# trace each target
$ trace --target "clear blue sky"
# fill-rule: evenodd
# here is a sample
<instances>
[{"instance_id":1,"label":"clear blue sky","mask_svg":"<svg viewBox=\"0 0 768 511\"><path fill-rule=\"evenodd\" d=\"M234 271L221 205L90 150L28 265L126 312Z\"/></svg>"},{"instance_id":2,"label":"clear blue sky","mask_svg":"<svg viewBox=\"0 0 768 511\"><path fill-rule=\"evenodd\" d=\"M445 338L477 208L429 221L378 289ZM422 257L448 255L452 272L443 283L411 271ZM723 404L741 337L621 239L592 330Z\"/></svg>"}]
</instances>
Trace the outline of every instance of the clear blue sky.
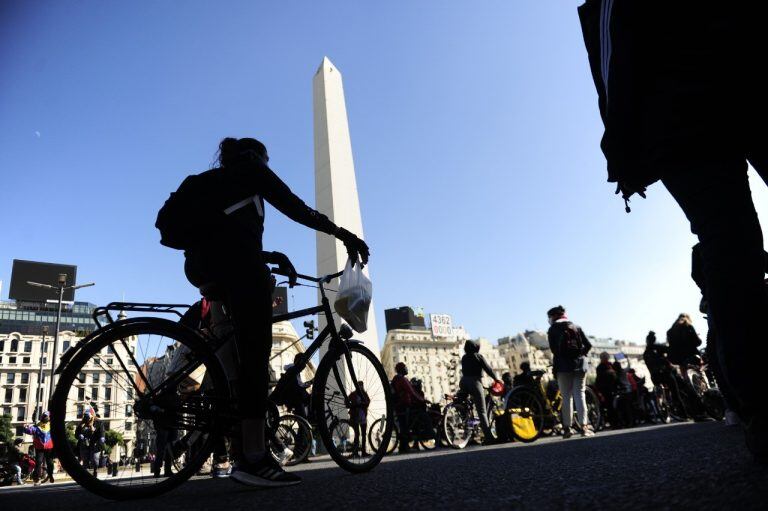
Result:
<instances>
[{"instance_id":1,"label":"clear blue sky","mask_svg":"<svg viewBox=\"0 0 768 511\"><path fill-rule=\"evenodd\" d=\"M529 328L545 328L547 308L562 303L589 334L641 341L649 328L664 332L680 311L696 312L699 294L689 277L689 250L694 241L682 214L660 184L627 215L606 180L605 163L598 147L601 127L576 13L577 1L285 2L221 2L7 1L0 3L0 202L3 212L0 269L6 299L12 258L78 264L79 281L94 280L98 286L80 292L78 299L100 303L116 300L190 302L197 296L182 274L183 254L160 246L153 224L157 210L185 175L207 169L222 136L255 136L268 144L273 168L300 196L314 203L311 77L326 54L343 73L366 239L372 247L371 267L381 340L384 334L383 309L408 304L423 306L427 312L449 313L474 335L493 339ZM288 253L299 270L314 272L314 233L269 210L265 246ZM309 291L294 291L290 306L302 306L315 299ZM765 213L768 200L763 186L755 179L759 212Z\"/></svg>"}]
</instances>

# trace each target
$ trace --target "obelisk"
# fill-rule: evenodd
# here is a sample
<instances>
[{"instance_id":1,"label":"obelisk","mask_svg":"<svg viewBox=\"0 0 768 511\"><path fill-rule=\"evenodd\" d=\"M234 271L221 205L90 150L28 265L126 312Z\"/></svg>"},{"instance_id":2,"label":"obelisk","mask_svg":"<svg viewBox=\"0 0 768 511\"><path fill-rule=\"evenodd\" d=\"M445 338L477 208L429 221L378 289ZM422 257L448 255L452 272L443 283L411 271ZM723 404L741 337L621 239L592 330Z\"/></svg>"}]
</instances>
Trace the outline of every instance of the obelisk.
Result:
<instances>
[{"instance_id":1,"label":"obelisk","mask_svg":"<svg viewBox=\"0 0 768 511\"><path fill-rule=\"evenodd\" d=\"M316 209L326 215L336 224L364 239L363 230L342 80L341 73L326 56L315 74L313 82L315 184ZM344 268L348 258L344 245L333 237L318 231L316 243L318 276L335 273ZM380 353L373 302L369 312L367 332L355 334L354 338L363 342L378 357ZM325 319L321 314L319 324L321 330L325 325ZM329 287L338 288L337 280ZM329 293L329 300L334 301L333 293ZM372 252L376 253L376 246L371 246ZM368 274L367 266L364 271Z\"/></svg>"}]
</instances>

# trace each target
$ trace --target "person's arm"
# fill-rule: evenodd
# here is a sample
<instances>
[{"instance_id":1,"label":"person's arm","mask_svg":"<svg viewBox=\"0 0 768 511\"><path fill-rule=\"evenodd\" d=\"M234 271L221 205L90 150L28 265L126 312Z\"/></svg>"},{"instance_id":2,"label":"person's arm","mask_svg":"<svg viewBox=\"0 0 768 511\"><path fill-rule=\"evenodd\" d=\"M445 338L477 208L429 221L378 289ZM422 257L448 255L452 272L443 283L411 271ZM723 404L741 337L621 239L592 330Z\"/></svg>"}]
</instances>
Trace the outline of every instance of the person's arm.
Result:
<instances>
[{"instance_id":1,"label":"person's arm","mask_svg":"<svg viewBox=\"0 0 768 511\"><path fill-rule=\"evenodd\" d=\"M586 355L588 354L592 347L591 343L590 342L585 334L581 328L579 326L579 335L580 335L583 348L583 354Z\"/></svg>"},{"instance_id":2,"label":"person's arm","mask_svg":"<svg viewBox=\"0 0 768 511\"><path fill-rule=\"evenodd\" d=\"M477 357L483 371L487 373L494 381L498 380L493 370L490 366L486 360L482 355L478 353Z\"/></svg>"},{"instance_id":3,"label":"person's arm","mask_svg":"<svg viewBox=\"0 0 768 511\"><path fill-rule=\"evenodd\" d=\"M553 338L555 337L554 326L551 326L548 330L547 334L549 347L553 355L558 354L558 348L556 340Z\"/></svg>"}]
</instances>

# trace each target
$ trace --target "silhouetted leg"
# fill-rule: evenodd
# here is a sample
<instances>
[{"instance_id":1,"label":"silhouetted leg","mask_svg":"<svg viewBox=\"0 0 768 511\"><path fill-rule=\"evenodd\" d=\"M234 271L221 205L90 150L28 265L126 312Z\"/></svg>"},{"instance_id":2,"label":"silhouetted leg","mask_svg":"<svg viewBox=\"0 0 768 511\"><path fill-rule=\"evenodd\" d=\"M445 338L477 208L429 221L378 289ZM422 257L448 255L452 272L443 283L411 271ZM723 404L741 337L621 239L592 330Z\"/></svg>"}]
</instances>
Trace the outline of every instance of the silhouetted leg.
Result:
<instances>
[{"instance_id":1,"label":"silhouetted leg","mask_svg":"<svg viewBox=\"0 0 768 511\"><path fill-rule=\"evenodd\" d=\"M764 283L764 264L762 231L753 204L748 183L746 161L737 159L710 164L708 168L686 171L664 178L663 182L685 213L691 224L691 231L697 235L701 243L703 267L712 320L719 336L718 355L725 382L738 400L739 413L748 416L757 412L762 401L760 379L765 364L766 334L764 323L768 313Z\"/></svg>"}]
</instances>

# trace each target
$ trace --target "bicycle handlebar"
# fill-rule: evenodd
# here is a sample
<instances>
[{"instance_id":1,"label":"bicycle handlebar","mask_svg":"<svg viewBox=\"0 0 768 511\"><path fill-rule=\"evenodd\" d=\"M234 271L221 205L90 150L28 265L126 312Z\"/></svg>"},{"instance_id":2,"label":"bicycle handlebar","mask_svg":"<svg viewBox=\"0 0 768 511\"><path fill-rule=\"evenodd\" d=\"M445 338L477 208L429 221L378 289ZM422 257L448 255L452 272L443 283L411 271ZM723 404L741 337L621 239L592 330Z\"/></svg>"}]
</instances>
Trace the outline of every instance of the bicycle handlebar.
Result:
<instances>
[{"instance_id":1,"label":"bicycle handlebar","mask_svg":"<svg viewBox=\"0 0 768 511\"><path fill-rule=\"evenodd\" d=\"M301 274L296 274L297 278L320 284L321 283L330 283L330 281L341 276L345 272L342 270L337 273L319 277L315 277ZM271 268L270 270L272 274L281 275L281 276L290 277L290 275L286 272L282 271L278 268Z\"/></svg>"}]
</instances>

